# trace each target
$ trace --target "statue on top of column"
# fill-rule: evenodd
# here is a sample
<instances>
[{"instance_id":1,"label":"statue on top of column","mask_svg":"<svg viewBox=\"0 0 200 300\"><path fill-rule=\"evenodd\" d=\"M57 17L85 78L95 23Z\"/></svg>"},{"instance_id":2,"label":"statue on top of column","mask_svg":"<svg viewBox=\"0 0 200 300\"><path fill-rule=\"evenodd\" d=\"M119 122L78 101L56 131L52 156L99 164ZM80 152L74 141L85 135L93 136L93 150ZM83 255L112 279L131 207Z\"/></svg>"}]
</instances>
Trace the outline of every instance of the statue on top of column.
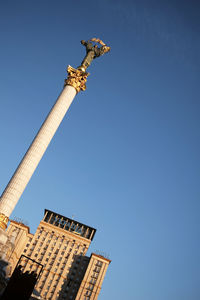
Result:
<instances>
[{"instance_id":1,"label":"statue on top of column","mask_svg":"<svg viewBox=\"0 0 200 300\"><path fill-rule=\"evenodd\" d=\"M85 46L86 50L86 54L80 66L76 68L76 69L70 66L67 67L68 76L66 80L65 81L65 85L70 85L74 87L78 94L78 92L86 90L86 84L87 78L90 74L86 72L86 70L90 65L93 60L94 59L110 51L110 47L109 47L102 41L101 40L96 38L91 39L87 41L83 40L82 39L81 44ZM100 43L100 46L96 45Z\"/></svg>"},{"instance_id":2,"label":"statue on top of column","mask_svg":"<svg viewBox=\"0 0 200 300\"><path fill-rule=\"evenodd\" d=\"M87 41L83 40L80 43L86 47L86 55L83 60L80 67L77 68L81 70L84 72L86 71L86 70L90 65L93 59L94 59L110 51L110 47L106 46L107 45L100 40L101 39L92 38L92 39ZM92 42L98 43L102 46L101 47L97 47L99 46L97 45Z\"/></svg>"}]
</instances>

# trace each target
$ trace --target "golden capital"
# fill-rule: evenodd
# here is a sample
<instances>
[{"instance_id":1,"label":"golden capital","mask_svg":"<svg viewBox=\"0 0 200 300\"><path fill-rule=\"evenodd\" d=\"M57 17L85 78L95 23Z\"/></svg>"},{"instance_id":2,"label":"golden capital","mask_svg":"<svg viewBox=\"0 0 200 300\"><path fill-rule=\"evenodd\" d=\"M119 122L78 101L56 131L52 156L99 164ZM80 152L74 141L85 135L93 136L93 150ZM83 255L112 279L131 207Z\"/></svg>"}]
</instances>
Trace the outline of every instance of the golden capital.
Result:
<instances>
[{"instance_id":1,"label":"golden capital","mask_svg":"<svg viewBox=\"0 0 200 300\"><path fill-rule=\"evenodd\" d=\"M4 230L7 228L7 224L9 220L9 218L2 213L0 213L0 228Z\"/></svg>"},{"instance_id":2,"label":"golden capital","mask_svg":"<svg viewBox=\"0 0 200 300\"><path fill-rule=\"evenodd\" d=\"M89 73L85 72L83 68L82 70L81 67L77 69L74 68L70 66L69 65L67 69L68 75L68 76L66 80L65 81L65 86L68 85L72 86L76 89L77 93L81 91L79 90L85 91L86 89L86 84L87 78L89 75Z\"/></svg>"}]
</instances>

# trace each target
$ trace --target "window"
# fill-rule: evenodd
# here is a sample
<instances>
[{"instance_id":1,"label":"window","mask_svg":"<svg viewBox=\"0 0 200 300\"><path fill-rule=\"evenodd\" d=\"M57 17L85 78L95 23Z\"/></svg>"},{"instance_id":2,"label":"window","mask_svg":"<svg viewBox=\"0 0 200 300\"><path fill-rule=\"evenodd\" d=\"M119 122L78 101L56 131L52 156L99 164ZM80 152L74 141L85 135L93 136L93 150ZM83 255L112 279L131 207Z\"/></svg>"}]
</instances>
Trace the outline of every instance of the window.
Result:
<instances>
[{"instance_id":1,"label":"window","mask_svg":"<svg viewBox=\"0 0 200 300\"><path fill-rule=\"evenodd\" d=\"M99 273L101 268L99 267L95 267L94 272L95 272Z\"/></svg>"},{"instance_id":2,"label":"window","mask_svg":"<svg viewBox=\"0 0 200 300\"><path fill-rule=\"evenodd\" d=\"M97 261L96 265L100 267L101 267L103 263L101 261Z\"/></svg>"},{"instance_id":3,"label":"window","mask_svg":"<svg viewBox=\"0 0 200 300\"><path fill-rule=\"evenodd\" d=\"M88 296L89 296L93 293L91 291L87 291L86 294Z\"/></svg>"},{"instance_id":4,"label":"window","mask_svg":"<svg viewBox=\"0 0 200 300\"><path fill-rule=\"evenodd\" d=\"M98 278L98 274L97 273L93 273L92 277L96 279Z\"/></svg>"},{"instance_id":5,"label":"window","mask_svg":"<svg viewBox=\"0 0 200 300\"><path fill-rule=\"evenodd\" d=\"M91 284L96 284L96 279L92 278L90 281Z\"/></svg>"}]
</instances>

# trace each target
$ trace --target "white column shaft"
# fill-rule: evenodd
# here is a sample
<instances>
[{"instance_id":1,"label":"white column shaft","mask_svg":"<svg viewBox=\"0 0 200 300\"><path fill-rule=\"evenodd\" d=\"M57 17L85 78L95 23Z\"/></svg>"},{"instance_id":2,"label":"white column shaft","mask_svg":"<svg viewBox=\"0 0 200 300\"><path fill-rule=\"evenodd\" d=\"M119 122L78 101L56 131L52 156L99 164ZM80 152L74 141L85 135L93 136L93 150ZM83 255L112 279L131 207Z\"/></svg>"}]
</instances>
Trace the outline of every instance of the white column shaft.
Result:
<instances>
[{"instance_id":1,"label":"white column shaft","mask_svg":"<svg viewBox=\"0 0 200 300\"><path fill-rule=\"evenodd\" d=\"M61 93L52 109L44 122L35 138L29 148L18 167L10 181L4 191L0 199L0 212L9 217L16 205L19 199L30 179L42 157L44 153L55 133L68 109L72 102L76 94L76 91L74 87L67 85Z\"/></svg>"}]
</instances>

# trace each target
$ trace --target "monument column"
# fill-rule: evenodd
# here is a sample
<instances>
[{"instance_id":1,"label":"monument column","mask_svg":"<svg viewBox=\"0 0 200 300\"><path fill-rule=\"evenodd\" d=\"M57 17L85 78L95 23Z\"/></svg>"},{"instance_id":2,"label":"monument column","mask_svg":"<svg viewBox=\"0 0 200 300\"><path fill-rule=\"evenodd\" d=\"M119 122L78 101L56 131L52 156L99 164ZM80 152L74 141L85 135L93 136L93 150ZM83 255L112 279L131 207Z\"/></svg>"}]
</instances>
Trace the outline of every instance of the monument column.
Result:
<instances>
[{"instance_id":1,"label":"monument column","mask_svg":"<svg viewBox=\"0 0 200 300\"><path fill-rule=\"evenodd\" d=\"M30 179L42 157L49 144L61 122L64 117L74 98L77 92L86 89L85 84L88 73L83 73L82 71L78 71L69 66L68 69L68 78L64 88L40 129L29 148L19 165L11 179L5 189L0 199L0 228L5 229L10 215L14 209L19 199ZM73 79L76 78L76 81Z\"/></svg>"},{"instance_id":2,"label":"monument column","mask_svg":"<svg viewBox=\"0 0 200 300\"><path fill-rule=\"evenodd\" d=\"M111 50L100 39L93 39L87 42L83 41L80 42L86 47L86 55L80 67L76 69L68 65L68 77L65 81L65 86L53 107L47 117L26 153L4 191L0 199L0 229L4 230L6 229L9 218L26 186L35 170L49 144L61 122L64 117L76 94L81 90L85 91L86 87L85 83L89 74L86 72L86 68L90 65L92 60L97 57ZM92 42L96 42L102 45L100 48Z\"/></svg>"},{"instance_id":3,"label":"monument column","mask_svg":"<svg viewBox=\"0 0 200 300\"><path fill-rule=\"evenodd\" d=\"M58 98L58 99L40 129L25 155L11 179L4 191L1 197L0 206L0 226L5 228L5 222L12 212L19 199L25 188L36 168L43 155L62 120L64 116L72 102L76 94L76 90L73 86L66 85Z\"/></svg>"}]
</instances>

